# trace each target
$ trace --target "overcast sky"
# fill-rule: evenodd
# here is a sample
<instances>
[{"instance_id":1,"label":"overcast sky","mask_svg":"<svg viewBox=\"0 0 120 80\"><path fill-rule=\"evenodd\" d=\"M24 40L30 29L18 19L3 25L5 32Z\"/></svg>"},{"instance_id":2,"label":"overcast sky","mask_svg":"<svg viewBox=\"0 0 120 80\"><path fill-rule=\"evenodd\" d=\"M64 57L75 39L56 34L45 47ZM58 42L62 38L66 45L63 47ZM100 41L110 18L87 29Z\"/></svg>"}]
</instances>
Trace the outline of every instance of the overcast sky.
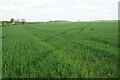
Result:
<instances>
[{"instance_id":1,"label":"overcast sky","mask_svg":"<svg viewBox=\"0 0 120 80\"><path fill-rule=\"evenodd\" d=\"M12 18L16 19L19 18L23 18L27 20L25 21L41 21L58 20L66 20L75 21L79 20L83 21L90 20L114 20L118 19L118 1L120 0L0 0L0 21L3 20L10 20Z\"/></svg>"}]
</instances>

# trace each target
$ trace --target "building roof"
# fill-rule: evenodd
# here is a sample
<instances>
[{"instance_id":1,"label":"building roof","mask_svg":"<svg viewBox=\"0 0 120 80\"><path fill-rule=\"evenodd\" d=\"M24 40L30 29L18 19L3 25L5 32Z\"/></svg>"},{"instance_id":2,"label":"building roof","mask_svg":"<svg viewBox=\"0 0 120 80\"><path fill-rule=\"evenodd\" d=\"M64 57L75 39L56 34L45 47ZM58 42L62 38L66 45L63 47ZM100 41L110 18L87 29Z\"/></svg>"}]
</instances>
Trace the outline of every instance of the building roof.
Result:
<instances>
[{"instance_id":1,"label":"building roof","mask_svg":"<svg viewBox=\"0 0 120 80\"><path fill-rule=\"evenodd\" d=\"M0 21L3 22L10 22L8 21Z\"/></svg>"}]
</instances>

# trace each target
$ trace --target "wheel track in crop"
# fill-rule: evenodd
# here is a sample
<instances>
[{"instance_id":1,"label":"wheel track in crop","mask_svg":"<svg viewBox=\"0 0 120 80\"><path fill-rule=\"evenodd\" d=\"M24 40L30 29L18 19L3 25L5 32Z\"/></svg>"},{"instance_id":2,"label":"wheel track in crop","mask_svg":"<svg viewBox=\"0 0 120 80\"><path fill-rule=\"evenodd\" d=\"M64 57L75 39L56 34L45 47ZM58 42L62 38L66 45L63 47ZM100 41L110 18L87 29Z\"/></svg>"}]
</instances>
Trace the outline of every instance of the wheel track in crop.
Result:
<instances>
[{"instance_id":1,"label":"wheel track in crop","mask_svg":"<svg viewBox=\"0 0 120 80\"><path fill-rule=\"evenodd\" d=\"M40 41L40 44L44 45L45 47L50 48L50 46L52 50L49 51L52 53L57 52L69 55L70 56L72 55L70 54L69 54L60 49L58 49L55 47L51 45L45 41L43 41L39 38L36 37L32 32L27 30L29 32L33 35L36 40ZM90 51L91 49L94 50L93 48L89 47L88 48ZM45 60L48 56L50 55L46 55ZM86 29L81 29L81 31L85 30ZM87 45L83 44L81 45L85 46ZM70 30L72 30L71 28ZM87 28L87 27L86 26L86 28ZM77 28L76 27L76 29L77 29ZM68 30L68 32L69 32L69 31ZM76 42L75 43L76 45ZM77 42L77 44L78 44L78 43ZM84 48L85 48L85 47L84 46ZM96 51L97 53L97 50Z\"/></svg>"},{"instance_id":2,"label":"wheel track in crop","mask_svg":"<svg viewBox=\"0 0 120 80\"><path fill-rule=\"evenodd\" d=\"M67 54L65 55L69 56L69 57L73 62L75 58L73 58L70 56L75 54L69 53L69 54L60 49L53 46L44 41L41 41L41 39L36 37L32 32L28 31L29 32L33 35L36 40L40 42L40 44L44 45L45 47L51 49L49 52L52 53L58 52L58 56L59 55L62 53L63 54ZM46 57L48 57L53 54L49 54L45 56L44 60L48 58ZM79 63L79 59L77 59L78 61L78 65ZM82 59L80 60L84 62L84 60ZM85 46L87 45L81 44L84 46ZM91 50L91 48L87 48L90 50ZM83 67L85 66L81 66L81 68ZM80 63L82 63L81 61ZM75 66L77 66L76 64ZM84 47L84 48L85 48L86 47ZM42 61L43 61L43 60L42 59ZM86 63L85 62L85 64L86 64ZM90 62L90 64L91 64L91 63Z\"/></svg>"},{"instance_id":3,"label":"wheel track in crop","mask_svg":"<svg viewBox=\"0 0 120 80\"><path fill-rule=\"evenodd\" d=\"M45 40L46 42L50 39L54 38L55 36L64 35L64 34L75 30L79 30L79 31L78 32L84 31L88 26L82 28L81 27L78 27L73 28L66 30L59 34L52 36L49 37ZM81 28L80 30L79 29L80 28Z\"/></svg>"},{"instance_id":4,"label":"wheel track in crop","mask_svg":"<svg viewBox=\"0 0 120 80\"><path fill-rule=\"evenodd\" d=\"M49 40L57 36L59 36L59 35L63 35L69 32L74 31L74 30L79 30L78 33L84 31L85 29L90 26L90 24L86 24L86 26L81 28L80 26L79 27L71 28L71 29L66 30L58 34L48 37L47 39L43 40L46 42ZM41 29L31 28L35 30L40 30ZM80 30L79 30L80 29ZM42 31L42 30L41 31Z\"/></svg>"},{"instance_id":5,"label":"wheel track in crop","mask_svg":"<svg viewBox=\"0 0 120 80\"><path fill-rule=\"evenodd\" d=\"M86 26L82 28L78 31L78 33L83 31L89 26Z\"/></svg>"},{"instance_id":6,"label":"wheel track in crop","mask_svg":"<svg viewBox=\"0 0 120 80\"><path fill-rule=\"evenodd\" d=\"M33 33L31 33L34 37L40 41L41 41L40 39L36 37ZM45 41L47 40L43 41L41 42L46 45L47 41ZM48 39L54 38L56 36L51 36L53 37L49 37ZM85 28L83 29L82 27L81 31L83 31ZM91 50L90 46L88 49ZM55 51L57 49L52 50ZM87 29L88 26L86 26ZM76 29L78 28L73 28ZM72 30L74 29L69 29ZM59 35L61 34L56 34ZM67 31L69 31L68 29ZM50 46L50 45L49 44L49 46Z\"/></svg>"},{"instance_id":7,"label":"wheel track in crop","mask_svg":"<svg viewBox=\"0 0 120 80\"><path fill-rule=\"evenodd\" d=\"M76 28L69 29L62 32L53 36L51 36L46 39L45 38L45 42L46 42L51 39L57 36L62 35L71 31L78 29L80 27L76 27Z\"/></svg>"},{"instance_id":8,"label":"wheel track in crop","mask_svg":"<svg viewBox=\"0 0 120 80\"><path fill-rule=\"evenodd\" d=\"M41 39L36 37L35 35L34 36L32 32L30 32L30 31L26 30L28 33L30 33L36 41L36 40L39 41L41 45L44 45L46 48L50 49L50 51L48 52L55 53L55 54L58 54L60 56L61 53L68 56L67 58L71 59L73 61L73 64L74 62L77 62L78 64L73 66L77 66L80 65L81 66L81 69L82 69L82 67L85 67L81 65L81 63L83 64L86 64L86 63L84 63L84 60L82 58L79 58L79 59L75 58L75 55L74 54L70 53L69 54L63 51L63 50L54 47L54 46L51 46L51 45L44 41L41 41ZM49 57L49 55L52 55L52 54L49 54L44 58L44 61L47 57ZM73 56L70 55L74 55L74 59ZM58 52L56 53L56 52ZM79 61L79 60L81 60ZM82 61L80 62L80 61ZM43 61L43 60L42 60ZM86 70L87 70L87 69ZM82 71L82 70L81 71Z\"/></svg>"},{"instance_id":9,"label":"wheel track in crop","mask_svg":"<svg viewBox=\"0 0 120 80\"><path fill-rule=\"evenodd\" d=\"M66 34L67 33L75 30L79 30L79 28L81 32L82 31L86 29L88 27L83 27L81 30L81 27L74 27L76 28L72 28L64 31L55 35L51 36L44 40L46 42L51 39L57 36ZM42 30L34 28L31 29L42 31ZM32 32L32 34L33 34L33 33Z\"/></svg>"}]
</instances>

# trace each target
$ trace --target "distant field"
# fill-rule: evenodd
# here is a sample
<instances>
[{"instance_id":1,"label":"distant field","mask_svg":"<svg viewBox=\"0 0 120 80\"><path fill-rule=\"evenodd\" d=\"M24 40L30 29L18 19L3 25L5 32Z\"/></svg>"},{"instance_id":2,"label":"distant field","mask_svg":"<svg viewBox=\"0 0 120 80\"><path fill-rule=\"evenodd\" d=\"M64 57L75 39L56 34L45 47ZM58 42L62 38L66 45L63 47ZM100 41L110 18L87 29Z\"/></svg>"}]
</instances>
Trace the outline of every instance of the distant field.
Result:
<instances>
[{"instance_id":1,"label":"distant field","mask_svg":"<svg viewBox=\"0 0 120 80\"><path fill-rule=\"evenodd\" d=\"M118 57L118 23L116 22L67 22L65 23L42 23L34 24L16 25L5 27L2 28L2 51L3 49L2 58L2 74L3 78L109 78L117 78L118 76L118 61L117 63Z\"/></svg>"}]
</instances>

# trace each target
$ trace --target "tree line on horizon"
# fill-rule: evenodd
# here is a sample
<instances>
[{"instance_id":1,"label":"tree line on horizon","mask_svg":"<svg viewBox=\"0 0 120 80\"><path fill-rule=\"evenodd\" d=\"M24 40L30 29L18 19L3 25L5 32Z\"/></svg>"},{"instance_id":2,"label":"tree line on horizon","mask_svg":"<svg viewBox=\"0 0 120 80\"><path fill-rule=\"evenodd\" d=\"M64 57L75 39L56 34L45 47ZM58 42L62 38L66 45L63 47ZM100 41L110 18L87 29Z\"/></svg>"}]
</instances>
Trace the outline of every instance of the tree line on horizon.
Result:
<instances>
[{"instance_id":1,"label":"tree line on horizon","mask_svg":"<svg viewBox=\"0 0 120 80\"><path fill-rule=\"evenodd\" d=\"M15 20L14 18L11 18L9 22L12 24L16 24L20 23L25 24L26 20L25 19L21 19L19 18Z\"/></svg>"},{"instance_id":2,"label":"tree line on horizon","mask_svg":"<svg viewBox=\"0 0 120 80\"><path fill-rule=\"evenodd\" d=\"M13 18L11 18L10 21L2 21L0 22L0 26L7 26L19 24L25 24L26 20L24 19L16 19L16 20Z\"/></svg>"}]
</instances>

